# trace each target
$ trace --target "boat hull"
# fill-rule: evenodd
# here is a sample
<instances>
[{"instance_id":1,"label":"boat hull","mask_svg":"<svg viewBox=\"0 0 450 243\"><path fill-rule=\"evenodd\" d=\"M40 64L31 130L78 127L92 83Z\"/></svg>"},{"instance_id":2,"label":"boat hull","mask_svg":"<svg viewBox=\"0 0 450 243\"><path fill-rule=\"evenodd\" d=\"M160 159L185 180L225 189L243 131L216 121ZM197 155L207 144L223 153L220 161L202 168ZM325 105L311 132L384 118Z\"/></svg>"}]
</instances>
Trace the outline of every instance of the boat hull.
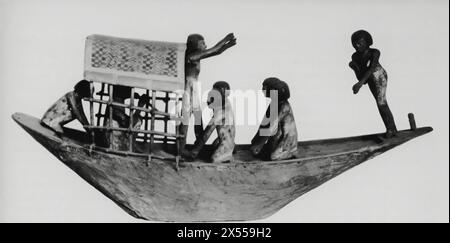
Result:
<instances>
[{"instance_id":1,"label":"boat hull","mask_svg":"<svg viewBox=\"0 0 450 243\"><path fill-rule=\"evenodd\" d=\"M174 162L157 159L149 161L145 158L119 155L90 149L68 138L59 138L50 130L41 126L37 119L23 114L14 114L13 119L55 156L89 183L134 217L156 221L198 222L213 221L236 221L261 219L272 215L293 200L347 170L413 138L431 131L431 128L420 128L414 131L401 131L398 137L388 140L380 140L380 135L375 135L329 140L323 140L299 143L300 153L308 154L294 159L282 161L258 161L254 159L246 159L249 155L245 151L246 146L238 146L236 163L222 164L212 164L200 162L182 163L177 171ZM347 147L347 151L341 149Z\"/></svg>"}]
</instances>

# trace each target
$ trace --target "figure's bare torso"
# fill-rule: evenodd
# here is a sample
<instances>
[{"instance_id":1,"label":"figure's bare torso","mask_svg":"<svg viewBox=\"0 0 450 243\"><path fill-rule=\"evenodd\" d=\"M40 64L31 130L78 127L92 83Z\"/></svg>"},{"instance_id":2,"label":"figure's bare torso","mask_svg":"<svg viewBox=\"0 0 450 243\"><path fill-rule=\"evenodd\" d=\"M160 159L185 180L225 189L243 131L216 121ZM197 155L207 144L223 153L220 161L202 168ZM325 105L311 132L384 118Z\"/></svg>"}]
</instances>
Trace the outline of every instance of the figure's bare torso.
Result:
<instances>
[{"instance_id":1,"label":"figure's bare torso","mask_svg":"<svg viewBox=\"0 0 450 243\"><path fill-rule=\"evenodd\" d=\"M186 81L190 79L191 80L198 80L198 78L200 71L200 61L190 61L188 56L187 58L186 56L185 67L185 75Z\"/></svg>"},{"instance_id":2,"label":"figure's bare torso","mask_svg":"<svg viewBox=\"0 0 450 243\"><path fill-rule=\"evenodd\" d=\"M362 53L356 52L352 55L352 61L356 64L357 70L355 70L358 79L361 79L368 70L369 72L370 67L372 63L371 63L374 58L375 52L379 52L378 50L374 49L369 49L366 53ZM381 64L377 61L378 62L374 64L377 66L377 69L382 69L382 68Z\"/></svg>"}]
</instances>

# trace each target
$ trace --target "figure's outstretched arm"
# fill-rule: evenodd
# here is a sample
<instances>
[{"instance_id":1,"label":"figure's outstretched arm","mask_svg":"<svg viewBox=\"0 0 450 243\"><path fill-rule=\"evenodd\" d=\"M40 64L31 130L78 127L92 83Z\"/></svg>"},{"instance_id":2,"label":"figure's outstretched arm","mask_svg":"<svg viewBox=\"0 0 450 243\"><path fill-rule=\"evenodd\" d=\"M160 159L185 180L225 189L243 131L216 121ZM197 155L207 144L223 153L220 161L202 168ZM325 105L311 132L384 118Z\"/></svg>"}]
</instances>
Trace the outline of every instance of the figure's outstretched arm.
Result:
<instances>
[{"instance_id":1,"label":"figure's outstretched arm","mask_svg":"<svg viewBox=\"0 0 450 243\"><path fill-rule=\"evenodd\" d=\"M357 53L354 53L351 58L351 60L349 64L349 66L354 72L358 80L358 82L361 78L361 69L356 58Z\"/></svg>"},{"instance_id":2,"label":"figure's outstretched arm","mask_svg":"<svg viewBox=\"0 0 450 243\"><path fill-rule=\"evenodd\" d=\"M354 72L358 80L360 79L360 69L356 62L352 61L349 64L349 66Z\"/></svg>"},{"instance_id":3,"label":"figure's outstretched arm","mask_svg":"<svg viewBox=\"0 0 450 243\"><path fill-rule=\"evenodd\" d=\"M352 87L354 95L355 94L357 94L362 86L362 85L366 84L370 76L372 75L379 63L380 51L376 49L371 49L373 50L372 57L370 60L370 62L369 69L364 73L357 73L357 76L359 81Z\"/></svg>"},{"instance_id":4,"label":"figure's outstretched arm","mask_svg":"<svg viewBox=\"0 0 450 243\"><path fill-rule=\"evenodd\" d=\"M196 52L192 54L188 57L189 61L193 62L213 56L218 55L222 53L227 49L235 45L236 43L236 38L235 38L233 33L230 33L224 38L211 48L203 51Z\"/></svg>"}]
</instances>

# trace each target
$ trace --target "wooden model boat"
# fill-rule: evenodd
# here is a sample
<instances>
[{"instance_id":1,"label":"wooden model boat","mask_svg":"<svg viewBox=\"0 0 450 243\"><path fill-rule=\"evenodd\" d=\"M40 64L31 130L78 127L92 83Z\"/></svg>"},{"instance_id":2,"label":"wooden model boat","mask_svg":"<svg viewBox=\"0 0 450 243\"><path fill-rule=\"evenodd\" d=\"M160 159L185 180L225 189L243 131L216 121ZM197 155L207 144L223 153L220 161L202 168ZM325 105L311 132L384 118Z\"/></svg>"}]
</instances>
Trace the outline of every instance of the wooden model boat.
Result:
<instances>
[{"instance_id":1,"label":"wooden model boat","mask_svg":"<svg viewBox=\"0 0 450 243\"><path fill-rule=\"evenodd\" d=\"M262 161L254 158L248 150L249 145L240 145L236 146L235 162L226 164L212 164L201 158L197 161L180 163L179 168L175 167L174 156L170 151L176 150L173 144L153 144L152 152L156 155L150 159L140 156L115 154L93 149L87 141L89 136L85 132L67 129L62 137L58 137L53 131L41 125L39 119L25 114L15 113L12 118L43 146L70 168L131 215L138 218L157 221L231 221L260 219L270 216L295 199L345 171L384 152L412 139L432 131L432 127L425 127L400 131L396 137L389 139L382 139L382 134L376 134L352 137L299 142L299 152L296 158L282 161Z\"/></svg>"},{"instance_id":2,"label":"wooden model boat","mask_svg":"<svg viewBox=\"0 0 450 243\"><path fill-rule=\"evenodd\" d=\"M299 142L299 153L293 159L278 161L263 161L252 156L247 145L236 145L233 163L215 164L208 163L208 145L202 152L203 157L193 162L180 162L180 141L184 136L175 128L172 132L168 125L170 121L178 122L181 116L178 107L182 100L178 91L184 88L184 65L186 44L180 43L156 42L94 35L86 39L84 78L90 82L90 97L85 99L89 104L89 125L83 126L89 133L66 128L60 137L52 130L42 125L39 119L18 112L12 116L15 121L55 156L89 183L134 217L158 221L229 221L261 219L274 213L293 200L356 165L416 137L432 131L431 127L417 128L411 113L411 129L399 132L397 138L383 139L381 133L355 137ZM113 111L122 109L132 115L136 111L145 113L141 127L133 127L133 116L129 116L129 127L117 127L112 122ZM104 134L111 141L118 136L113 133L120 134L120 142L127 142L125 151L114 147L112 143L98 143L98 134ZM119 85L129 87L129 103L118 102L114 88ZM135 93L145 94L152 99L141 108L134 98ZM159 132L156 124L163 121L163 130Z\"/></svg>"}]
</instances>

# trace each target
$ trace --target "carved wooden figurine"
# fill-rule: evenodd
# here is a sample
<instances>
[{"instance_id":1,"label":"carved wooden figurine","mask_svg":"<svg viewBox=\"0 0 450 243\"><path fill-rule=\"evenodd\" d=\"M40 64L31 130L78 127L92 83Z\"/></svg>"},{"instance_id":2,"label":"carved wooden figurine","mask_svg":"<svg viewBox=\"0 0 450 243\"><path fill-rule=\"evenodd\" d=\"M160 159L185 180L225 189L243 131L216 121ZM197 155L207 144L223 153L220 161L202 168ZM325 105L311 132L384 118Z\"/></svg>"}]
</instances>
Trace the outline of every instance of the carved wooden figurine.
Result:
<instances>
[{"instance_id":1,"label":"carved wooden figurine","mask_svg":"<svg viewBox=\"0 0 450 243\"><path fill-rule=\"evenodd\" d=\"M213 116L205 129L196 140L194 146L190 151L184 150L183 153L186 158L195 159L215 129L217 132L218 136L213 143L213 152L211 158L211 163L217 163L229 161L233 161L233 153L235 146L235 131L234 116L232 108L228 98L230 87L228 83L224 81L219 81L214 84L212 89L209 93L207 103L210 108L213 109Z\"/></svg>"},{"instance_id":2,"label":"carved wooden figurine","mask_svg":"<svg viewBox=\"0 0 450 243\"><path fill-rule=\"evenodd\" d=\"M289 88L287 84L277 78L268 78L263 83L263 89L267 98L271 98L271 101L264 118L258 130L251 143L251 152L256 156L270 159L271 160L280 160L292 158L297 154L297 145L298 135L292 109L288 101L290 94Z\"/></svg>"},{"instance_id":3,"label":"carved wooden figurine","mask_svg":"<svg viewBox=\"0 0 450 243\"><path fill-rule=\"evenodd\" d=\"M203 131L202 117L202 113L200 105L200 99L198 78L200 71L200 60L213 56L218 55L236 44L236 39L232 33L230 33L213 47L209 49L207 49L204 39L200 34L192 34L188 36L187 43L187 47L185 57L185 91L183 95L182 113L183 119L180 129L180 134L186 136L181 141L180 146L182 150L186 143L186 137L190 118L192 114L194 114L195 122L195 134L197 139Z\"/></svg>"},{"instance_id":4,"label":"carved wooden figurine","mask_svg":"<svg viewBox=\"0 0 450 243\"><path fill-rule=\"evenodd\" d=\"M82 125L89 125L88 121L83 110L82 99L90 96L90 84L87 80L82 80L76 84L73 91L69 92L62 97L53 104L46 112L41 119L41 123L49 127L57 133L62 135L63 131L62 126L74 120L78 120Z\"/></svg>"},{"instance_id":5,"label":"carved wooden figurine","mask_svg":"<svg viewBox=\"0 0 450 243\"><path fill-rule=\"evenodd\" d=\"M126 113L124 107L113 106L112 119L111 121L110 116L110 109L109 105L106 109L104 123L104 127L109 126L110 122L112 127L128 128L130 123L130 117ZM114 130L115 131L111 131L112 135L111 137L108 133L104 133L104 146L109 147L110 145L113 150L125 151L129 150L129 137L127 132ZM124 104L126 99L130 98L131 94L131 88L124 86L116 85L113 89L113 102L118 103ZM136 110L133 114L133 129L140 129L142 122L142 118L140 115L140 111ZM139 97L138 106L142 107L149 102L149 97L145 94Z\"/></svg>"},{"instance_id":6,"label":"carved wooden figurine","mask_svg":"<svg viewBox=\"0 0 450 243\"><path fill-rule=\"evenodd\" d=\"M386 137L391 137L397 133L397 129L395 123L393 115L389 108L386 98L387 74L383 67L379 64L380 51L370 47L373 43L372 37L366 30L359 30L354 33L351 38L352 44L356 51L352 56L352 61L348 64L354 71L358 80L359 80L353 87L354 94L357 94L362 86L367 83L376 101L378 108L380 114L387 130Z\"/></svg>"}]
</instances>

